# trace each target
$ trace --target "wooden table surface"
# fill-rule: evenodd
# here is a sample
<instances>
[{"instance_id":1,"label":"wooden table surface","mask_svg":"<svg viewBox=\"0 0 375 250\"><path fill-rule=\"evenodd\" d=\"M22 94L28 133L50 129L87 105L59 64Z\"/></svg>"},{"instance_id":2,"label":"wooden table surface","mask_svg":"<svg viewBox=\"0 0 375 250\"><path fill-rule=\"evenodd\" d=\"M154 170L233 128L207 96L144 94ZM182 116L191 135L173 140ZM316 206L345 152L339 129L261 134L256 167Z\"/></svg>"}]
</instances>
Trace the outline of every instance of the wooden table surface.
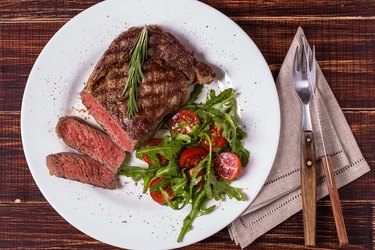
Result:
<instances>
[{"instance_id":1,"label":"wooden table surface","mask_svg":"<svg viewBox=\"0 0 375 250\"><path fill-rule=\"evenodd\" d=\"M27 79L34 62L46 43L60 27L80 12L99 1L59 0L1 0L0 5L0 145L0 248L47 249L112 249L114 248L97 241L77 230L56 213L43 196L36 185L29 171L23 152L20 133L20 115L22 96ZM298 26L303 27L310 43L316 44L318 61L338 101L341 106L361 149L371 168L375 169L375 1L360 0L356 1L335 1L327 0L315 1L283 0L279 1L213 0L204 1L228 16L246 31L263 53L275 78ZM373 171L341 189L340 193L350 242L354 248L375 249L375 175ZM251 244L247 249L258 249L303 248L303 237L302 214L298 213ZM317 245L323 248L337 248L337 239L329 200L325 198L317 204ZM218 233L185 249L240 249L229 239L227 228Z\"/></svg>"}]
</instances>

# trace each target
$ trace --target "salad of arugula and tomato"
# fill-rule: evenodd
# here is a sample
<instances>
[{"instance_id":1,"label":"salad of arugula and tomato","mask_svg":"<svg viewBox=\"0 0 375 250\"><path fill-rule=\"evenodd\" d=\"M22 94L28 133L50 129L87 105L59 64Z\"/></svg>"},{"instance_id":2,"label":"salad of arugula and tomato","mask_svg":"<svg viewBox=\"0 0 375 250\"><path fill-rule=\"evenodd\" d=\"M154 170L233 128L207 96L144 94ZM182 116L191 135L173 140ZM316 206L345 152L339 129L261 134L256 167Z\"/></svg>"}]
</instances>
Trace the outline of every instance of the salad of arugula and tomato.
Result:
<instances>
[{"instance_id":1,"label":"salad of arugula and tomato","mask_svg":"<svg viewBox=\"0 0 375 250\"><path fill-rule=\"evenodd\" d=\"M170 133L162 138L154 138L149 141L148 145L136 151L136 157L146 162L149 167L130 166L126 165L121 167L119 174L131 177L135 180L143 179L144 184L143 193L149 191L153 200L160 204L167 205L175 210L183 209L187 204L191 204L191 210L184 220L177 242L181 241L186 233L192 228L192 224L196 217L213 212L215 205L206 208L207 202L212 199L219 200L224 200L226 196L239 200L246 200L245 194L239 189L231 186L230 182L236 179L240 176L242 168L247 166L249 158L249 153L244 147L242 141L247 135L240 127L236 107L236 99L238 95L232 88L224 90L218 95L212 90L208 92L205 102L197 103L195 101L202 90L202 85L197 85L194 89L188 102L166 123Z\"/></svg>"}]
</instances>

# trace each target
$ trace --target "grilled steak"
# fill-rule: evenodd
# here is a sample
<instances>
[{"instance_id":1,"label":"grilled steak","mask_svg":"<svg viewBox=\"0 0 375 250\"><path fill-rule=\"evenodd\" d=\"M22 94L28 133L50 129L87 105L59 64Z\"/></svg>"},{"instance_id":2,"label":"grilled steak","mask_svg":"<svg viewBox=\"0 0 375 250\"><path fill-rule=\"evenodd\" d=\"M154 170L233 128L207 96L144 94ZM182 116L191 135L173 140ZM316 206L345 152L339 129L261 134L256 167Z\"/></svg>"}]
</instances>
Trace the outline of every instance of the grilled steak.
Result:
<instances>
[{"instance_id":1,"label":"grilled steak","mask_svg":"<svg viewBox=\"0 0 375 250\"><path fill-rule=\"evenodd\" d=\"M138 114L132 118L127 117L127 105L128 99L120 99L121 93L126 83L128 67L131 55L131 50L136 42L142 28L132 28L121 34L115 39L96 65L84 89L81 93L82 101L97 121L108 133L114 142L124 150L130 152L149 138L159 123L165 116L173 113L188 100L188 86L194 82L207 83L213 81L215 74L210 67L201 62L197 62L190 51L189 53L174 36L156 26L148 26L148 32L149 36L147 58L143 66L144 80L138 87Z\"/></svg>"},{"instance_id":2,"label":"grilled steak","mask_svg":"<svg viewBox=\"0 0 375 250\"><path fill-rule=\"evenodd\" d=\"M61 117L56 127L56 132L59 137L62 138L67 145L87 155L105 165L116 174L126 155L110 138L107 134L93 127L81 119L74 117Z\"/></svg>"},{"instance_id":3,"label":"grilled steak","mask_svg":"<svg viewBox=\"0 0 375 250\"><path fill-rule=\"evenodd\" d=\"M46 160L47 166L49 170L51 175L90 184L103 188L114 189L116 188L116 178L114 173L110 170L100 163L87 156L71 153L59 153L57 154L52 154L47 156Z\"/></svg>"}]
</instances>

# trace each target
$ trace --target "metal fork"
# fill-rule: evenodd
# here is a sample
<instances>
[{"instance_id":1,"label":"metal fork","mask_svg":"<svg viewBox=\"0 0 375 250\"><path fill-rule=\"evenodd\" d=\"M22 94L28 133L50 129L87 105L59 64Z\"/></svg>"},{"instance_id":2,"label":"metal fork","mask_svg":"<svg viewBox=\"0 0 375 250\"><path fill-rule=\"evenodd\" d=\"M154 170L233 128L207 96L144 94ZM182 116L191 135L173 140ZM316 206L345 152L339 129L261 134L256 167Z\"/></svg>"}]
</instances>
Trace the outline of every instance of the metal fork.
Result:
<instances>
[{"instance_id":1,"label":"metal fork","mask_svg":"<svg viewBox=\"0 0 375 250\"><path fill-rule=\"evenodd\" d=\"M316 164L314 140L314 135L313 135L309 104L315 90L315 79L311 78L315 76L315 63L312 63L309 56L308 46L306 40L303 38L300 46L296 49L293 68L292 71L292 79L294 88L302 104L303 110L301 146L301 190L302 196L303 214L305 241L305 246L315 246L316 238ZM313 48L313 54L312 58L315 58L315 48Z\"/></svg>"}]
</instances>

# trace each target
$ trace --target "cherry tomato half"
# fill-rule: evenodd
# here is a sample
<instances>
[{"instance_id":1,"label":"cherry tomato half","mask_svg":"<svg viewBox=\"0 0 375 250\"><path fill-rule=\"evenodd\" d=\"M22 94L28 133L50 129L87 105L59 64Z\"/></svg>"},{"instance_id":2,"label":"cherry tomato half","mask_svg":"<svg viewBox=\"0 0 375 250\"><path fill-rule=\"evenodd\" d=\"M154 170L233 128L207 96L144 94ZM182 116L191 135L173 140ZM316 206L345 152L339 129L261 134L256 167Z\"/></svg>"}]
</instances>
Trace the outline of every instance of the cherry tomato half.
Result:
<instances>
[{"instance_id":1,"label":"cherry tomato half","mask_svg":"<svg viewBox=\"0 0 375 250\"><path fill-rule=\"evenodd\" d=\"M155 146L160 144L161 140L162 139L156 138L152 138L147 145L148 146ZM152 162L150 157L146 154L142 154L142 157L145 162L149 165L152 165ZM164 158L164 157L159 154L158 153L159 162L161 166L165 165L168 161L168 160Z\"/></svg>"},{"instance_id":2,"label":"cherry tomato half","mask_svg":"<svg viewBox=\"0 0 375 250\"><path fill-rule=\"evenodd\" d=\"M224 136L222 134L224 130L221 127L220 131L218 131L215 125L211 125L210 128L212 148L214 149L217 148L221 148L225 147L228 143L228 142ZM200 144L200 145L208 151L209 151L209 145L207 140L203 139Z\"/></svg>"},{"instance_id":3,"label":"cherry tomato half","mask_svg":"<svg viewBox=\"0 0 375 250\"><path fill-rule=\"evenodd\" d=\"M188 168L188 169L192 168L197 167L199 163L203 158L207 156L208 152L204 148L200 147L192 147L185 149L180 155L178 160L179 164L179 166L181 169Z\"/></svg>"},{"instance_id":4,"label":"cherry tomato half","mask_svg":"<svg viewBox=\"0 0 375 250\"><path fill-rule=\"evenodd\" d=\"M241 162L240 158L235 154L230 152L224 152L222 153L221 153L215 158L214 163L214 168L216 175L220 178L218 179L229 181L236 179L238 177L241 170L242 169Z\"/></svg>"},{"instance_id":5,"label":"cherry tomato half","mask_svg":"<svg viewBox=\"0 0 375 250\"><path fill-rule=\"evenodd\" d=\"M172 117L171 122L171 127L174 132L185 134L190 134L193 126L200 123L200 120L198 116L192 111L187 109L183 109L178 112Z\"/></svg>"},{"instance_id":6,"label":"cherry tomato half","mask_svg":"<svg viewBox=\"0 0 375 250\"><path fill-rule=\"evenodd\" d=\"M150 191L150 194L153 200L156 202L160 204L164 204L166 203L164 199L163 194L160 192L158 192ZM176 197L172 190L171 184L170 184L165 188L163 189L167 195L168 199L171 200ZM154 186L155 185L159 182L163 180L167 180L165 178L157 177L150 183L150 187Z\"/></svg>"}]
</instances>

